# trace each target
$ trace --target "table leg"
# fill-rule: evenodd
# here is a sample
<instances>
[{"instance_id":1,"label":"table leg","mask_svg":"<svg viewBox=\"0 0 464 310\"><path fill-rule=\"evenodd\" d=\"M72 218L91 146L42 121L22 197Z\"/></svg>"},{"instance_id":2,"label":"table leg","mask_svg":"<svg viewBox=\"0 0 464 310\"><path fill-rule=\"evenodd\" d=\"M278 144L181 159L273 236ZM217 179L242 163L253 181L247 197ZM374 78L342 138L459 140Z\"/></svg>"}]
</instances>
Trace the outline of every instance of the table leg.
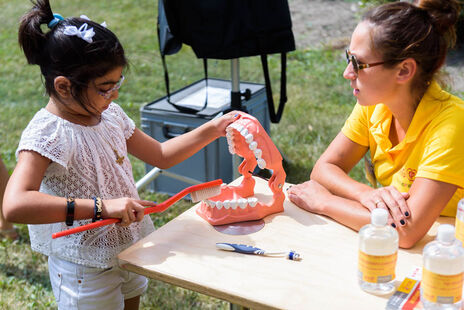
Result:
<instances>
[{"instance_id":1,"label":"table leg","mask_svg":"<svg viewBox=\"0 0 464 310\"><path fill-rule=\"evenodd\" d=\"M236 304L230 303L230 308L228 309L233 310L248 310L251 308L244 307Z\"/></svg>"}]
</instances>

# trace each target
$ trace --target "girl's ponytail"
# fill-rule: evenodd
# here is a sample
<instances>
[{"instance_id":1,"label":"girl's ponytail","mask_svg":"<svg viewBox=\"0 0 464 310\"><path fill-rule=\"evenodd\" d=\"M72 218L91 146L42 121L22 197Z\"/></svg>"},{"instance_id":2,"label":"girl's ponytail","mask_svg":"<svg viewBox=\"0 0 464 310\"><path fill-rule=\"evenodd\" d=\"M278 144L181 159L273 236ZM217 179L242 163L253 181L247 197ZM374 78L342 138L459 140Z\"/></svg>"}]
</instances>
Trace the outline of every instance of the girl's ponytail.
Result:
<instances>
[{"instance_id":1,"label":"girl's ponytail","mask_svg":"<svg viewBox=\"0 0 464 310\"><path fill-rule=\"evenodd\" d=\"M20 22L18 39L20 47L22 48L29 64L34 64L41 65L42 61L42 54L46 41L46 34L41 30L41 25L46 24L53 20L54 16L50 7L49 0L37 0L36 2L32 2L35 6L21 18Z\"/></svg>"}]
</instances>

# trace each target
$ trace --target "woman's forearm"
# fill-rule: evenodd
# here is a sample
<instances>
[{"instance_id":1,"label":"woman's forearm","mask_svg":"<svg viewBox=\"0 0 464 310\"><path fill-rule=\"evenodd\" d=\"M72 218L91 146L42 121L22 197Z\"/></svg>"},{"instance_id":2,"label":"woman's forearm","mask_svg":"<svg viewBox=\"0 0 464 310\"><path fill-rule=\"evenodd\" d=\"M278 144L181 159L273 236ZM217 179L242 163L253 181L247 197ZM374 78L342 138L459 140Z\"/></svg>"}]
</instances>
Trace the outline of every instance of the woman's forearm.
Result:
<instances>
[{"instance_id":1,"label":"woman's forearm","mask_svg":"<svg viewBox=\"0 0 464 310\"><path fill-rule=\"evenodd\" d=\"M357 231L365 225L370 223L370 211L354 200L348 199L334 195L332 195L330 199L327 200L323 213L336 221L345 225Z\"/></svg>"},{"instance_id":2,"label":"woman's forearm","mask_svg":"<svg viewBox=\"0 0 464 310\"><path fill-rule=\"evenodd\" d=\"M321 163L317 162L311 174L311 179L316 181L327 189L333 194L351 200L359 202L360 193L372 190L370 186L366 185L355 180L348 176L348 174L336 165L326 162Z\"/></svg>"}]
</instances>

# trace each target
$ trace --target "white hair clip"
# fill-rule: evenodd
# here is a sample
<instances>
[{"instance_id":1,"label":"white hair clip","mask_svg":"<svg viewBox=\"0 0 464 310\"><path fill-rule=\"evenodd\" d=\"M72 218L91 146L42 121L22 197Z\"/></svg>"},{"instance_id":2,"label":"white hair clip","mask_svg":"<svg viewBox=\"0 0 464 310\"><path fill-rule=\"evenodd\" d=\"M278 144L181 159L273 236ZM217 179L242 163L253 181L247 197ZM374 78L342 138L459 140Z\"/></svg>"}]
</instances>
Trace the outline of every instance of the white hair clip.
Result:
<instances>
[{"instance_id":1,"label":"white hair clip","mask_svg":"<svg viewBox=\"0 0 464 310\"><path fill-rule=\"evenodd\" d=\"M84 15L80 15L80 18L87 20L91 21L90 20L90 18L88 16ZM104 22L100 24L102 27L107 28L107 25L105 20Z\"/></svg>"},{"instance_id":2,"label":"white hair clip","mask_svg":"<svg viewBox=\"0 0 464 310\"><path fill-rule=\"evenodd\" d=\"M76 36L88 42L88 43L92 43L93 42L92 38L95 34L93 28L87 29L89 24L85 23L84 22L79 29L77 27L73 26L65 26L64 33L65 35L72 36Z\"/></svg>"}]
</instances>

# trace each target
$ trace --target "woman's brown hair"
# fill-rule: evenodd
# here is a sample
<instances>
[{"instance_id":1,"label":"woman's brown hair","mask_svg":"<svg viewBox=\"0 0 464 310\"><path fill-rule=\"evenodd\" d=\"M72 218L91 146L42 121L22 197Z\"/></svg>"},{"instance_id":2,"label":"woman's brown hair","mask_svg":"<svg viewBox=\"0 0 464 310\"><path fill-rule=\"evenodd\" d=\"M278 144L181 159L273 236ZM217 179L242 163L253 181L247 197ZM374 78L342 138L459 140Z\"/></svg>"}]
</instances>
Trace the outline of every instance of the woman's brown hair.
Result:
<instances>
[{"instance_id":1,"label":"woman's brown hair","mask_svg":"<svg viewBox=\"0 0 464 310\"><path fill-rule=\"evenodd\" d=\"M369 10L363 17L363 21L367 21L372 28L373 48L381 53L385 62L385 66L390 67L408 58L414 58L418 67L417 73L413 81L413 89L421 98L436 73L444 63L448 49L455 44L456 39L454 26L458 18L460 8L457 0L420 0L413 4L406 2L397 2L385 4Z\"/></svg>"}]
</instances>

